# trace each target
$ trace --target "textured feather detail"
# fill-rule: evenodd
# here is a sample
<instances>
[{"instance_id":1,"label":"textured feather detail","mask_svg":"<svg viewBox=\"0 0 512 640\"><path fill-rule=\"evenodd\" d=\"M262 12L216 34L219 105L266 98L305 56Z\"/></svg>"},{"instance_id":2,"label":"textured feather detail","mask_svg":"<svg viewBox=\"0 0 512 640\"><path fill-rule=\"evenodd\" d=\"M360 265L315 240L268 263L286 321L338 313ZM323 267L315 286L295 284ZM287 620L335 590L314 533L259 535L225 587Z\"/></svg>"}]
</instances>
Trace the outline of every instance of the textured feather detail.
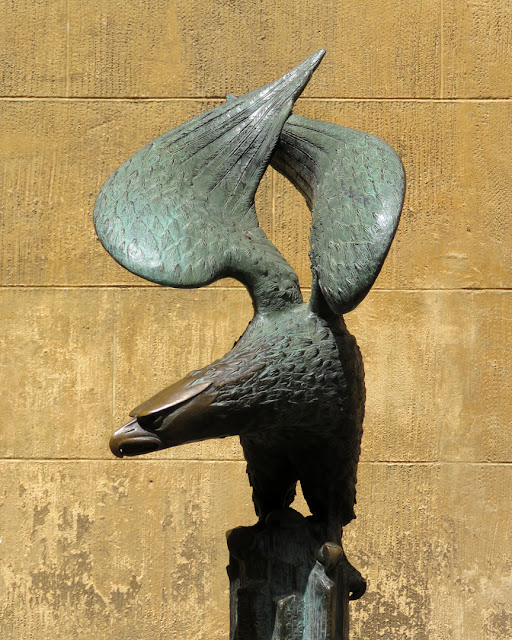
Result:
<instances>
[{"instance_id":1,"label":"textured feather detail","mask_svg":"<svg viewBox=\"0 0 512 640\"><path fill-rule=\"evenodd\" d=\"M325 491L326 497L320 501L319 510L326 514L326 502L336 513L334 520L345 524L354 517L354 508L357 463L359 458L365 395L362 359L354 338L349 334L342 320L329 323L309 311L305 304L291 311L267 316L263 320L253 319L244 335L232 350L217 362L205 368L197 379L203 382L214 381L206 393L216 394L212 405L225 408L231 423L242 422L240 436L253 481L272 473L269 457L274 456L292 465L302 483L310 508L314 508L309 480L317 473L317 486ZM272 499L272 490L266 497Z\"/></svg>"},{"instance_id":2,"label":"textured feather detail","mask_svg":"<svg viewBox=\"0 0 512 640\"><path fill-rule=\"evenodd\" d=\"M333 313L346 313L355 308L367 294L381 269L397 228L405 194L405 175L400 158L388 144L375 136L341 126L292 115L285 124L272 159L272 166L288 178L303 194L312 213L312 220L310 240L311 250L310 254L313 277L312 301L317 301L320 291Z\"/></svg>"},{"instance_id":3,"label":"textured feather detail","mask_svg":"<svg viewBox=\"0 0 512 640\"><path fill-rule=\"evenodd\" d=\"M303 90L324 54L321 50L275 82L203 114L152 141L128 160L107 179L96 200L94 218L97 234L107 251L124 267L147 280L175 287L202 287L221 277L234 276L248 286L257 307L278 309L286 302L299 302L301 298L295 273L259 227L254 206L254 195L293 103Z\"/></svg>"}]
</instances>

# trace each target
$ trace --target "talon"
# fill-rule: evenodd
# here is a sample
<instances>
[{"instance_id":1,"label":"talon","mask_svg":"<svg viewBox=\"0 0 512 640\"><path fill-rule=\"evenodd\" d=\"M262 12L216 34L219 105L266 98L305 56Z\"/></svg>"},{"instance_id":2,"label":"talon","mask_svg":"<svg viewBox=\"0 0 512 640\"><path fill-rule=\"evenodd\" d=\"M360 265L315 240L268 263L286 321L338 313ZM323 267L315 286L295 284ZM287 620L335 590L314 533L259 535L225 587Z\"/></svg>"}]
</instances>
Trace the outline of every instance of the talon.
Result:
<instances>
[{"instance_id":1,"label":"talon","mask_svg":"<svg viewBox=\"0 0 512 640\"><path fill-rule=\"evenodd\" d=\"M347 561L347 586L349 593L349 600L356 600L362 597L366 591L367 585L366 581L358 570L356 569Z\"/></svg>"},{"instance_id":2,"label":"talon","mask_svg":"<svg viewBox=\"0 0 512 640\"><path fill-rule=\"evenodd\" d=\"M317 554L317 559L324 567L326 574L332 573L332 572L344 555L343 549L339 545L329 542L322 545Z\"/></svg>"}]
</instances>

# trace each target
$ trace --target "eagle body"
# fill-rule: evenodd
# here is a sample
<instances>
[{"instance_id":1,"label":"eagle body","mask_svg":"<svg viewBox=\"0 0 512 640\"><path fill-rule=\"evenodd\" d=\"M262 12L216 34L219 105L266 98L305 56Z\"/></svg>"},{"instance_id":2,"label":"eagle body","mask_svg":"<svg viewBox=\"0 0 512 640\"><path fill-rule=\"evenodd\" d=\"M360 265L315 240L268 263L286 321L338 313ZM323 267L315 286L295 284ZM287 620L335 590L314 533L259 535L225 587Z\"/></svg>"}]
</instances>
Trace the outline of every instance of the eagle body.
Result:
<instances>
[{"instance_id":1,"label":"eagle body","mask_svg":"<svg viewBox=\"0 0 512 640\"><path fill-rule=\"evenodd\" d=\"M344 526L354 517L356 474L360 448L365 395L363 363L356 341L340 318L324 319L312 311L310 305L301 303L286 311L270 314L256 314L241 338L226 355L199 371L194 371L133 411L137 429L130 423L116 432L111 441L112 450L119 456L133 455L212 437L240 436L257 514L262 521L273 510L287 507L294 499L296 482L300 481L305 498L314 517Z\"/></svg>"},{"instance_id":2,"label":"eagle body","mask_svg":"<svg viewBox=\"0 0 512 640\"><path fill-rule=\"evenodd\" d=\"M190 442L238 435L243 448L256 512L260 520L292 503L298 480L314 518L324 524L332 542L340 542L342 529L354 516L356 473L360 450L365 397L363 362L354 338L348 331L342 318L364 299L380 271L397 228L405 191L405 176L399 156L387 143L371 135L341 126L292 115L292 107L326 52L318 51L277 81L238 98L232 96L223 104L164 134L133 155L107 179L96 200L94 219L97 234L105 248L123 267L148 280L170 287L202 287L224 277L234 277L245 285L253 301L254 317L232 350L220 359L174 383L131 411L132 420L112 434L111 451L119 457L142 454ZM270 163L302 193L311 212L310 256L312 273L311 299L304 304L296 273L259 226L253 198L263 175Z\"/></svg>"},{"instance_id":3,"label":"eagle body","mask_svg":"<svg viewBox=\"0 0 512 640\"><path fill-rule=\"evenodd\" d=\"M252 359L261 367L255 376L243 381L241 394L228 386L216 401L238 404L244 413L245 426L240 432L240 440L244 451L257 514L264 519L272 510L287 507L294 498L296 481L300 481L305 498L313 515L320 520L345 526L354 516L356 474L361 442L365 395L363 363L356 341L346 328L345 323L337 318L329 322L312 312L308 305L301 304L291 313L283 313L271 318L263 318L251 326L232 352L232 357ZM255 343L259 345L255 351L250 345Z\"/></svg>"}]
</instances>

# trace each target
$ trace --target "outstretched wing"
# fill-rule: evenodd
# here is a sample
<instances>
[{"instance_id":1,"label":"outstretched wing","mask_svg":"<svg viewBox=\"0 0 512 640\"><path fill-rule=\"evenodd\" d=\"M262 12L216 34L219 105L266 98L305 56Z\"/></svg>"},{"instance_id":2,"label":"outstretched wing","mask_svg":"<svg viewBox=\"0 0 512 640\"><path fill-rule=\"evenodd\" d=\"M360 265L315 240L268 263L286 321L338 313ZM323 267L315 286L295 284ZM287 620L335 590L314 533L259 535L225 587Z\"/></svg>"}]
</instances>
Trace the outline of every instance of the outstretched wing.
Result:
<instances>
[{"instance_id":1,"label":"outstretched wing","mask_svg":"<svg viewBox=\"0 0 512 640\"><path fill-rule=\"evenodd\" d=\"M367 294L381 269L397 228L405 194L405 174L400 158L389 145L377 137L345 127L292 115L283 128L271 164L291 181L303 194L312 212L312 220L310 240L311 250L310 254L313 277L312 300L320 290L333 313L346 313L355 308Z\"/></svg>"},{"instance_id":2,"label":"outstretched wing","mask_svg":"<svg viewBox=\"0 0 512 640\"><path fill-rule=\"evenodd\" d=\"M129 159L107 179L96 200L94 218L97 234L107 251L124 267L145 279L174 287L200 287L222 277L233 276L248 286L256 303L271 305L276 290L292 300L300 296L296 275L259 227L254 207L254 195L293 103L303 90L325 53L321 50L277 81L205 113L154 140Z\"/></svg>"}]
</instances>

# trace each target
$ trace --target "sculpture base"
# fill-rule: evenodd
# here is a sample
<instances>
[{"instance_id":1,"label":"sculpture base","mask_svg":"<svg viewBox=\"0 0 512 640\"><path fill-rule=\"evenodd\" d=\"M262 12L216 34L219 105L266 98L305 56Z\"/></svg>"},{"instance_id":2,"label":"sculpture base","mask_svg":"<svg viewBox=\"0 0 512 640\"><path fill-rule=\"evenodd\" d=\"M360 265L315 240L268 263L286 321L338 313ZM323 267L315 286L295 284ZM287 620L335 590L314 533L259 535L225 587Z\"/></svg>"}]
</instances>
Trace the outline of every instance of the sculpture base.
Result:
<instances>
[{"instance_id":1,"label":"sculpture base","mask_svg":"<svg viewBox=\"0 0 512 640\"><path fill-rule=\"evenodd\" d=\"M264 526L240 527L228 532L227 539L230 556L228 571L230 582L230 640L348 640L348 617L349 583L356 572L346 559L342 547L326 540L324 527L291 509L271 513Z\"/></svg>"}]
</instances>

